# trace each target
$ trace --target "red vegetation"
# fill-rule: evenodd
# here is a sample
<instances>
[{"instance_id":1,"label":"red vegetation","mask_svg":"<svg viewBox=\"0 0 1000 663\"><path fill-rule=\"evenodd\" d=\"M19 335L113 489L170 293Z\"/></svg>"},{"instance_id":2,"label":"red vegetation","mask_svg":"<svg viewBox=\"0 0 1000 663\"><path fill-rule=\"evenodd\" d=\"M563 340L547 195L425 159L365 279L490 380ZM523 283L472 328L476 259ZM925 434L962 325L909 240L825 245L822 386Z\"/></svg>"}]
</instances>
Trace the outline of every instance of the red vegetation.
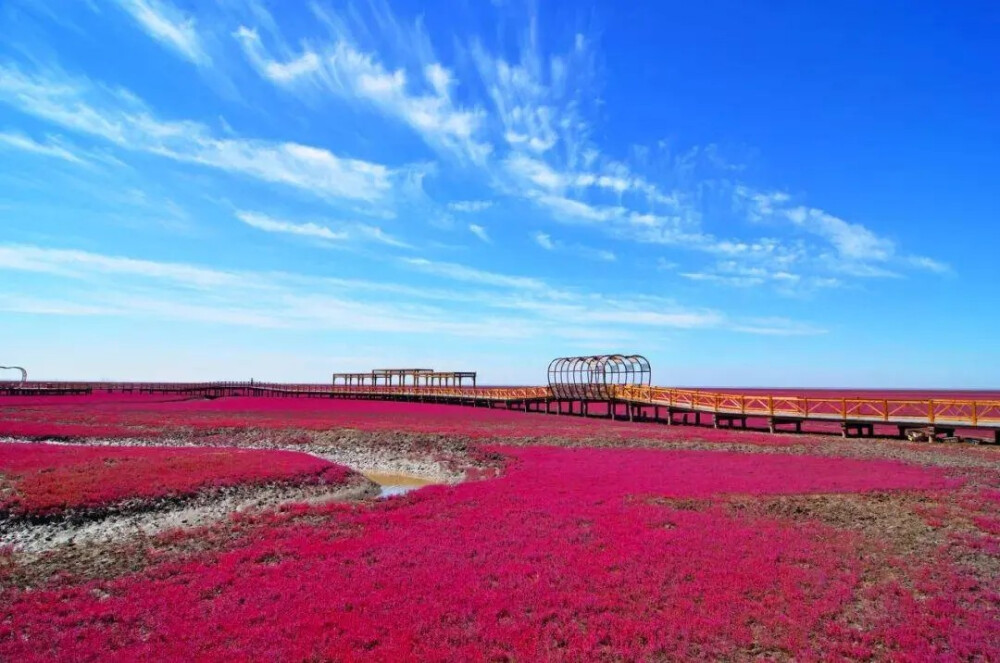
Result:
<instances>
[{"instance_id":1,"label":"red vegetation","mask_svg":"<svg viewBox=\"0 0 1000 663\"><path fill-rule=\"evenodd\" d=\"M229 548L163 564L134 575L73 586L0 593L0 659L9 660L512 660L634 660L774 657L807 660L860 658L988 660L999 656L995 590L977 586L945 561L929 566L911 561L886 575L861 550L861 536L818 523L734 513L727 500L733 495L757 496L795 493L944 488L953 484L939 473L894 462L686 451L503 448L512 458L502 479L434 488L368 506L338 505L299 509L261 519Z\"/></svg>"},{"instance_id":2,"label":"red vegetation","mask_svg":"<svg viewBox=\"0 0 1000 663\"><path fill-rule=\"evenodd\" d=\"M136 498L145 499L193 494L203 489L235 485L280 482L337 484L345 481L349 473L348 469L309 455L296 452L219 448L143 448L97 447L41 444L0 444L0 514L6 512L18 515L45 516L67 509L83 509L107 506L124 500Z\"/></svg>"}]
</instances>

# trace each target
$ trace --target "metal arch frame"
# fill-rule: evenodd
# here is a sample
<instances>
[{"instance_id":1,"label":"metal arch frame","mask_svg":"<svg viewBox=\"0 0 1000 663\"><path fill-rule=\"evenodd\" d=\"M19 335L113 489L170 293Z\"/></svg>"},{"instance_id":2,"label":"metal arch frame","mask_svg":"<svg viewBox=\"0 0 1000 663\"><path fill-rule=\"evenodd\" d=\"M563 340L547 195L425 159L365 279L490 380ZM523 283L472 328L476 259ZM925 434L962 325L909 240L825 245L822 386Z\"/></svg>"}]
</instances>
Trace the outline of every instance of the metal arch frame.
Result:
<instances>
[{"instance_id":1,"label":"metal arch frame","mask_svg":"<svg viewBox=\"0 0 1000 663\"><path fill-rule=\"evenodd\" d=\"M619 387L631 386L649 387L651 383L651 368L648 360L642 355L609 354L588 356L562 357L552 360L548 367L548 384L553 396L559 399L592 400L614 400Z\"/></svg>"},{"instance_id":2,"label":"metal arch frame","mask_svg":"<svg viewBox=\"0 0 1000 663\"><path fill-rule=\"evenodd\" d=\"M15 370L21 372L21 377L20 384L23 384L27 382L28 375L26 370L24 368L17 366L0 366L0 370Z\"/></svg>"}]
</instances>

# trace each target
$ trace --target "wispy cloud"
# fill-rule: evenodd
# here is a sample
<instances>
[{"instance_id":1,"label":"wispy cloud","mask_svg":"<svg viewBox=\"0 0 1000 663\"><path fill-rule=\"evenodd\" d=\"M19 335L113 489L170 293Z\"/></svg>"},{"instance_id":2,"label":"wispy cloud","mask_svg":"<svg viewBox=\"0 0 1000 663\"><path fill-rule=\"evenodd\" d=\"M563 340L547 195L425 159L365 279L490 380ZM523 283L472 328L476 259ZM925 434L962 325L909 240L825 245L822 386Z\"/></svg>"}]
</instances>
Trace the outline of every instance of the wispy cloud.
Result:
<instances>
[{"instance_id":1,"label":"wispy cloud","mask_svg":"<svg viewBox=\"0 0 1000 663\"><path fill-rule=\"evenodd\" d=\"M414 246L389 234L384 231L379 227L366 224L355 223L347 225L347 231L349 235L359 236L374 241L391 246L408 249Z\"/></svg>"},{"instance_id":2,"label":"wispy cloud","mask_svg":"<svg viewBox=\"0 0 1000 663\"><path fill-rule=\"evenodd\" d=\"M596 141L592 118L600 116L599 61L595 40L585 33L564 36L561 49L557 38L541 39L534 10L522 17L523 31L496 49L477 36L455 41L453 63L442 62L419 20L410 27L395 17L389 7L377 3L365 10L338 12L314 4L313 11L329 34L302 38L294 48L271 16L265 31L246 24L234 33L249 61L262 77L288 90L308 96L326 91L351 102L370 105L414 128L428 144L476 164L482 177L502 196L526 200L555 222L590 225L598 232L624 242L653 245L740 262L745 269L830 278L895 273L878 263L898 262L896 243L858 224L795 201L789 193L753 189L729 180L741 167L735 166L713 145L672 152L662 144L636 147L628 158L614 158ZM740 232L709 231L703 218L708 204L724 205L730 190L751 224ZM688 273L705 275L704 281L729 284L759 282L754 275L723 274L708 266ZM749 237L779 219L799 232L790 236ZM456 201L446 205L451 212L480 212L489 201ZM658 178L650 176L651 150L662 155L666 165ZM611 260L614 252L599 250L589 254L594 259ZM927 264L903 261L907 266L937 271Z\"/></svg>"},{"instance_id":3,"label":"wispy cloud","mask_svg":"<svg viewBox=\"0 0 1000 663\"><path fill-rule=\"evenodd\" d=\"M66 279L57 296L47 293L0 293L0 310L51 315L94 315L137 318L152 318L278 329L317 329L367 331L393 333L418 333L497 338L518 337L532 333L529 327L498 325L494 319L472 315L447 315L432 307L371 301L366 298L353 298L348 291L322 279L269 272L227 271L185 264L148 261L79 251L12 245L0 246L0 270L39 272Z\"/></svg>"},{"instance_id":4,"label":"wispy cloud","mask_svg":"<svg viewBox=\"0 0 1000 663\"><path fill-rule=\"evenodd\" d=\"M468 229L472 233L482 241L486 243L493 243L489 235L484 227L476 224L469 224Z\"/></svg>"},{"instance_id":5,"label":"wispy cloud","mask_svg":"<svg viewBox=\"0 0 1000 663\"><path fill-rule=\"evenodd\" d=\"M577 153L588 130L578 110L587 100L582 96L592 87L593 63L586 38L578 34L569 50L547 59L540 51L536 35L529 33L522 43L517 62L489 50L480 40L473 41L470 51L483 84L488 91L494 110L503 128L503 136L510 149L538 155L551 151L560 145L568 151L568 163L572 168L583 155Z\"/></svg>"},{"instance_id":6,"label":"wispy cloud","mask_svg":"<svg viewBox=\"0 0 1000 663\"><path fill-rule=\"evenodd\" d=\"M622 161L607 157L594 142L586 111L596 112L593 100L599 96L595 88L596 57L591 39L578 33L564 50L544 55L536 35L529 31L513 61L488 49L482 42L474 41L470 50L482 85L488 90L493 112L503 127L505 149L492 168L492 183L504 193L531 201L557 221L589 224L614 237L645 243L681 243L680 238L698 232L693 213L678 192L664 190Z\"/></svg>"},{"instance_id":7,"label":"wispy cloud","mask_svg":"<svg viewBox=\"0 0 1000 663\"><path fill-rule=\"evenodd\" d=\"M735 324L731 327L732 331L766 336L809 336L825 334L827 330L816 326L778 317L771 318L753 318Z\"/></svg>"},{"instance_id":8,"label":"wispy cloud","mask_svg":"<svg viewBox=\"0 0 1000 663\"><path fill-rule=\"evenodd\" d=\"M710 271L690 272L681 272L680 276L695 281L710 281L740 287L749 287L772 283L790 287L799 284L802 280L800 275L782 269L771 269L761 266L749 266L733 260L717 262Z\"/></svg>"},{"instance_id":9,"label":"wispy cloud","mask_svg":"<svg viewBox=\"0 0 1000 663\"><path fill-rule=\"evenodd\" d=\"M455 201L448 203L447 208L452 211L467 213L474 213L483 211L493 206L493 202L485 200L469 200L467 201Z\"/></svg>"},{"instance_id":10,"label":"wispy cloud","mask_svg":"<svg viewBox=\"0 0 1000 663\"><path fill-rule=\"evenodd\" d=\"M532 234L532 239L542 248L548 251L565 251L589 259L610 262L617 260L616 254L612 251L605 249L598 249L577 244L566 244L561 241L553 239L548 233L539 231Z\"/></svg>"},{"instance_id":11,"label":"wispy cloud","mask_svg":"<svg viewBox=\"0 0 1000 663\"><path fill-rule=\"evenodd\" d=\"M458 281L483 285L540 290L548 288L545 283L537 279L529 277L505 275L478 269L458 264L432 261L421 258L409 258L403 260L404 264L420 271Z\"/></svg>"},{"instance_id":12,"label":"wispy cloud","mask_svg":"<svg viewBox=\"0 0 1000 663\"><path fill-rule=\"evenodd\" d=\"M530 338L549 337L569 339L624 338L634 329L715 329L754 334L794 334L822 332L806 324L783 319L741 320L710 309L685 309L667 298L615 296L555 289L541 279L488 272L456 264L404 258L403 264L437 278L490 288L484 292L355 279L336 279L288 273L217 269L182 263L162 262L74 250L21 245L0 245L0 271L28 271L59 279L56 289L37 279L39 292L0 293L0 310L59 315L96 315L183 320L263 328L353 330L394 333L442 334L488 338Z\"/></svg>"},{"instance_id":13,"label":"wispy cloud","mask_svg":"<svg viewBox=\"0 0 1000 663\"><path fill-rule=\"evenodd\" d=\"M544 249L550 251L555 250L556 246L550 235L540 231L533 234L532 236L536 243Z\"/></svg>"},{"instance_id":14,"label":"wispy cloud","mask_svg":"<svg viewBox=\"0 0 1000 663\"><path fill-rule=\"evenodd\" d=\"M305 237L331 241L344 240L348 238L348 234L344 232L335 232L328 228L314 223L294 223L275 219L259 213L241 211L236 214L238 219L247 225L266 232L290 234Z\"/></svg>"},{"instance_id":15,"label":"wispy cloud","mask_svg":"<svg viewBox=\"0 0 1000 663\"><path fill-rule=\"evenodd\" d=\"M743 185L734 187L734 197L738 205L744 208L749 219L755 223L772 224L784 222L801 233L819 238L825 245L814 251L819 262L829 271L860 277L899 277L895 268L915 267L945 274L950 268L946 264L930 258L901 256L894 241L861 224L849 222L822 209L793 204L792 196L782 191L759 191Z\"/></svg>"},{"instance_id":16,"label":"wispy cloud","mask_svg":"<svg viewBox=\"0 0 1000 663\"><path fill-rule=\"evenodd\" d=\"M884 262L895 254L895 245L891 240L881 237L862 225L848 222L818 209L799 206L781 211L785 217L797 226L826 240L835 248L839 256L845 259L860 262L876 261Z\"/></svg>"},{"instance_id":17,"label":"wispy cloud","mask_svg":"<svg viewBox=\"0 0 1000 663\"><path fill-rule=\"evenodd\" d=\"M241 26L233 33L233 37L239 41L249 62L253 65L260 75L272 82L283 85L292 84L319 73L323 65L319 55L311 51L305 51L299 56L283 62L275 61L264 47L257 30L246 26Z\"/></svg>"},{"instance_id":18,"label":"wispy cloud","mask_svg":"<svg viewBox=\"0 0 1000 663\"><path fill-rule=\"evenodd\" d=\"M121 148L146 152L182 162L196 164L273 183L290 186L322 197L373 202L388 197L398 174L383 165L357 159L340 157L327 149L298 143L216 136L206 125L197 122L164 120L156 117L142 101L126 91L97 85L84 78L72 78L54 70L30 76L11 65L0 65L0 100L24 112L74 131L102 138Z\"/></svg>"},{"instance_id":19,"label":"wispy cloud","mask_svg":"<svg viewBox=\"0 0 1000 663\"><path fill-rule=\"evenodd\" d=\"M691 311L669 312L642 310L631 310L624 308L616 310L592 311L583 314L583 320L594 322L626 322L631 325L675 328L680 329L701 329L723 327L726 323L725 315L712 311Z\"/></svg>"},{"instance_id":20,"label":"wispy cloud","mask_svg":"<svg viewBox=\"0 0 1000 663\"><path fill-rule=\"evenodd\" d=\"M173 282L178 285L204 289L232 286L240 282L240 277L232 272L177 263L142 260L118 256L112 256L77 250L43 248L26 245L0 245L0 269L41 273L77 278L98 275L109 275L143 277Z\"/></svg>"},{"instance_id":21,"label":"wispy cloud","mask_svg":"<svg viewBox=\"0 0 1000 663\"><path fill-rule=\"evenodd\" d=\"M626 237L634 225L638 227L631 238L643 240L655 234L651 226L670 226L670 236L676 234L678 194L662 191L623 162L605 158L589 139L590 129L580 109L593 103L585 94L591 88L595 58L589 38L577 34L566 52L544 58L533 40L526 40L516 63L490 51L476 39L460 50L468 53L475 67L472 77L464 80L467 90L486 89L487 101L459 106L450 92L461 84L458 73L438 60L419 24L407 32L385 7L363 32L389 27L395 40L403 43L402 64L390 69L378 52L359 48L346 25L356 19L347 20L314 6L314 10L330 29L330 41L304 40L298 50L291 50L282 36L272 34L270 50L257 30L245 25L234 33L252 66L265 78L282 87L312 93L323 90L350 100L376 105L382 112L407 122L432 145L473 160L501 193L528 199L563 221L609 222L609 231ZM485 207L475 200L448 204L453 211L479 211ZM657 240L662 241L668 234L661 228Z\"/></svg>"},{"instance_id":22,"label":"wispy cloud","mask_svg":"<svg viewBox=\"0 0 1000 663\"><path fill-rule=\"evenodd\" d=\"M200 66L205 66L211 63L209 56L205 52L198 33L195 20L178 9L165 0L116 0L117 4L131 16L148 35L192 62Z\"/></svg>"},{"instance_id":23,"label":"wispy cloud","mask_svg":"<svg viewBox=\"0 0 1000 663\"><path fill-rule=\"evenodd\" d=\"M416 71L400 67L390 69L382 63L377 53L360 50L346 35L336 35L333 41L315 49L309 47L283 61L266 48L258 32L253 28L242 26L233 33L242 46L248 60L261 76L277 85L291 89L325 90L348 100L369 104L385 114L407 124L431 145L480 162L491 152L492 147L478 137L485 114L480 109L463 107L454 100L453 92L456 82L453 72L436 61L420 62Z\"/></svg>"},{"instance_id":24,"label":"wispy cloud","mask_svg":"<svg viewBox=\"0 0 1000 663\"><path fill-rule=\"evenodd\" d=\"M280 219L258 212L240 210L236 212L236 217L244 224L266 232L287 234L302 237L338 243L351 240L370 241L400 248L413 248L409 244L385 232L379 227L361 223L335 223L336 231L327 225L310 221L304 222L297 222Z\"/></svg>"},{"instance_id":25,"label":"wispy cloud","mask_svg":"<svg viewBox=\"0 0 1000 663\"><path fill-rule=\"evenodd\" d=\"M592 259L607 262L613 262L617 261L617 255L612 251L604 249L595 249L588 247L580 246L576 246L575 249L580 255Z\"/></svg>"},{"instance_id":26,"label":"wispy cloud","mask_svg":"<svg viewBox=\"0 0 1000 663\"><path fill-rule=\"evenodd\" d=\"M88 162L57 142L51 140L41 143L23 134L14 132L0 133L0 148L15 149L61 160L80 165L84 165Z\"/></svg>"},{"instance_id":27,"label":"wispy cloud","mask_svg":"<svg viewBox=\"0 0 1000 663\"><path fill-rule=\"evenodd\" d=\"M931 258L920 256L910 256L905 259L912 266L932 272L940 274L949 274L953 273L951 266L943 262Z\"/></svg>"}]
</instances>

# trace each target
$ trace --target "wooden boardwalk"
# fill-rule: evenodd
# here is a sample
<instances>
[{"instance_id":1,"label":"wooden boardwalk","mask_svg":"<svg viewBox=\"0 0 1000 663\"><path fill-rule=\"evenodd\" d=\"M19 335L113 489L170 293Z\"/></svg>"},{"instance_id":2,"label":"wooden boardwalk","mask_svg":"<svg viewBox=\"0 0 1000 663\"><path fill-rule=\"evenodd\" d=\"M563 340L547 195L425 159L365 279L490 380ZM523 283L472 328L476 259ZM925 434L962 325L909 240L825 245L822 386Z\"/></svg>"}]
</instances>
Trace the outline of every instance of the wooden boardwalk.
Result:
<instances>
[{"instance_id":1,"label":"wooden boardwalk","mask_svg":"<svg viewBox=\"0 0 1000 663\"><path fill-rule=\"evenodd\" d=\"M605 386L611 398L596 400L558 398L549 386L472 387L468 386L287 384L251 382L168 383L120 382L56 382L0 383L0 396L80 396L106 394L167 394L208 397L243 396L247 397L334 398L431 402L508 409L552 414L615 418L631 421L747 428L756 427L772 431L802 432L804 423L815 422L837 424L844 436L875 436L875 426L895 428L895 433L901 437L914 430L922 430L930 436L953 436L957 430L974 430L1000 444L1000 400L863 398L749 394L644 386Z\"/></svg>"}]
</instances>

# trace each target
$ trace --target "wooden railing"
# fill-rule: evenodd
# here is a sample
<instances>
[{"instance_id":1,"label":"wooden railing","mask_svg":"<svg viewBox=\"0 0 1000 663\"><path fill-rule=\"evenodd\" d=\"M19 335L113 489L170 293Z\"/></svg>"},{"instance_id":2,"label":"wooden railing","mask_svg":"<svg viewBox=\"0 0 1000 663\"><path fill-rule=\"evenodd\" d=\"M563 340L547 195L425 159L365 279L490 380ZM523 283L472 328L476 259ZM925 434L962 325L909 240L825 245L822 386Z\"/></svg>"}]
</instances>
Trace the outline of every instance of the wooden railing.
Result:
<instances>
[{"instance_id":1,"label":"wooden railing","mask_svg":"<svg viewBox=\"0 0 1000 663\"><path fill-rule=\"evenodd\" d=\"M1000 400L946 399L908 399L750 394L643 386L611 386L611 394L619 401L716 414L734 414L761 417L783 417L822 420L861 421L912 424L935 424L999 428L1000 424ZM0 383L0 394L37 393L213 393L221 395L318 395L331 396L431 398L484 401L510 401L554 399L550 387L532 386L473 387L396 385L363 386L225 381L196 383L96 382L56 382Z\"/></svg>"},{"instance_id":2,"label":"wooden railing","mask_svg":"<svg viewBox=\"0 0 1000 663\"><path fill-rule=\"evenodd\" d=\"M749 394L655 387L621 386L616 389L616 396L622 400L711 413L772 417L794 417L806 419L847 420L982 426L1000 426L1000 400L855 398L827 396L806 396Z\"/></svg>"}]
</instances>

